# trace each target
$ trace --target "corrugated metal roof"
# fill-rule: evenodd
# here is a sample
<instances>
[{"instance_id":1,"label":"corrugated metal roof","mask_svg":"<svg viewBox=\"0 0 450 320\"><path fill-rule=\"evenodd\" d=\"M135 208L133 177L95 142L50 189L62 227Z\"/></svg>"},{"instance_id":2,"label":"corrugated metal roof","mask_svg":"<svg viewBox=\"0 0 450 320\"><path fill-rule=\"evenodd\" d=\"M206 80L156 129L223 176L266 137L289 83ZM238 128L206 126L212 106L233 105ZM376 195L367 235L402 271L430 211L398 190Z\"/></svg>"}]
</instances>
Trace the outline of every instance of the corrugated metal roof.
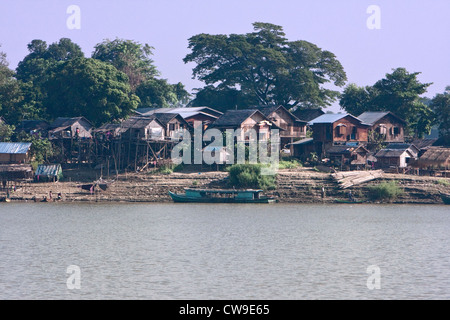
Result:
<instances>
[{"instance_id":1,"label":"corrugated metal roof","mask_svg":"<svg viewBox=\"0 0 450 320\"><path fill-rule=\"evenodd\" d=\"M229 110L227 111L212 124L212 127L228 126L232 127L233 126L240 126L244 121L255 113L259 113L264 117L265 117L261 112L256 109L244 109L240 110Z\"/></svg>"},{"instance_id":2,"label":"corrugated metal roof","mask_svg":"<svg viewBox=\"0 0 450 320\"><path fill-rule=\"evenodd\" d=\"M200 113L209 115L215 117L217 117L224 113L208 107L181 107L179 108L138 108L136 111L137 113L142 115L147 116L157 113L165 113L180 114L184 118Z\"/></svg>"},{"instance_id":3,"label":"corrugated metal roof","mask_svg":"<svg viewBox=\"0 0 450 320\"><path fill-rule=\"evenodd\" d=\"M399 157L404 153L408 153L412 156L410 151L406 149L382 149L375 154L375 157L379 158L382 157Z\"/></svg>"},{"instance_id":4,"label":"corrugated metal roof","mask_svg":"<svg viewBox=\"0 0 450 320\"><path fill-rule=\"evenodd\" d=\"M377 121L381 119L388 114L390 113L388 112L364 112L364 113L358 116L358 117L362 122L366 124L371 125L375 124Z\"/></svg>"},{"instance_id":5,"label":"corrugated metal roof","mask_svg":"<svg viewBox=\"0 0 450 320\"><path fill-rule=\"evenodd\" d=\"M62 165L58 164L45 165L42 164L38 166L35 173L36 176L58 176L61 172L61 166Z\"/></svg>"},{"instance_id":6,"label":"corrugated metal roof","mask_svg":"<svg viewBox=\"0 0 450 320\"><path fill-rule=\"evenodd\" d=\"M310 125L317 123L333 123L349 115L350 114L345 113L343 114L324 114L314 119L309 122Z\"/></svg>"},{"instance_id":7,"label":"corrugated metal roof","mask_svg":"<svg viewBox=\"0 0 450 320\"><path fill-rule=\"evenodd\" d=\"M15 142L11 143L7 142L0 142L0 153L5 154L26 154L31 146L31 143L19 142Z\"/></svg>"}]
</instances>

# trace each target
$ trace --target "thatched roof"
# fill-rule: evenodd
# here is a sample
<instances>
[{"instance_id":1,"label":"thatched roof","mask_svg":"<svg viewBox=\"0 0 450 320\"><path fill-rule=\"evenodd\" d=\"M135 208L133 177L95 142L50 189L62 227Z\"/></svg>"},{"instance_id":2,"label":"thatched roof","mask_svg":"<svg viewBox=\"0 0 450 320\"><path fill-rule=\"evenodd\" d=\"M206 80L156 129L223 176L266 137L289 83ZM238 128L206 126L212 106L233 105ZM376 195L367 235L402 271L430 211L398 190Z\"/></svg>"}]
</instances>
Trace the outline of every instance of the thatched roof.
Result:
<instances>
[{"instance_id":1,"label":"thatched roof","mask_svg":"<svg viewBox=\"0 0 450 320\"><path fill-rule=\"evenodd\" d=\"M450 166L450 148L431 147L419 158L418 162L419 166Z\"/></svg>"}]
</instances>

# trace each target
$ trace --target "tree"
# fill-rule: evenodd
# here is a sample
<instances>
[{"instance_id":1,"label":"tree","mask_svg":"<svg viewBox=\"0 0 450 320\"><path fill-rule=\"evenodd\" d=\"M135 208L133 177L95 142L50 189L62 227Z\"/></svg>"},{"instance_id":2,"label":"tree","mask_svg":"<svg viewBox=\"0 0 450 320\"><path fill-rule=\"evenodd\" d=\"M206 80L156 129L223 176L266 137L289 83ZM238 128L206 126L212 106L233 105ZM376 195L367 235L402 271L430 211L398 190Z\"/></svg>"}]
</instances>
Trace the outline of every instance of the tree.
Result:
<instances>
[{"instance_id":1,"label":"tree","mask_svg":"<svg viewBox=\"0 0 450 320\"><path fill-rule=\"evenodd\" d=\"M340 101L340 106L344 109L349 113L353 115L357 116L369 110L374 111L378 111L377 106L371 104L374 94L374 90L372 86L360 87L353 83L347 86L341 96Z\"/></svg>"},{"instance_id":2,"label":"tree","mask_svg":"<svg viewBox=\"0 0 450 320\"><path fill-rule=\"evenodd\" d=\"M244 95L242 91L232 88L225 87L223 88L217 88L211 85L208 85L203 88L198 89L195 95L195 99L190 102L190 105L194 107L207 106L213 107L219 111L224 112L227 110L239 108L240 109L245 109L249 107L254 106L259 104L258 100L254 97L248 95Z\"/></svg>"},{"instance_id":3,"label":"tree","mask_svg":"<svg viewBox=\"0 0 450 320\"><path fill-rule=\"evenodd\" d=\"M128 83L128 77L110 64L91 58L76 58L58 65L50 77L44 85L47 95L44 102L50 115L54 118L58 116L74 117L75 116L84 116L96 125L100 125L107 122L126 117L132 110L136 108L139 102L139 98L132 94Z\"/></svg>"},{"instance_id":4,"label":"tree","mask_svg":"<svg viewBox=\"0 0 450 320\"><path fill-rule=\"evenodd\" d=\"M159 74L150 57L154 48L147 44L143 44L130 40L119 39L111 40L107 39L96 45L93 53L91 57L111 64L128 76L131 90L133 91L143 82L152 79Z\"/></svg>"},{"instance_id":5,"label":"tree","mask_svg":"<svg viewBox=\"0 0 450 320\"><path fill-rule=\"evenodd\" d=\"M331 52L322 50L315 45L306 41L287 41L282 27L267 23L253 23L254 32L245 34L218 35L200 34L194 36L189 39L189 48L191 52L182 60L186 63L193 62L197 64L193 69L193 77L203 81L208 87L208 92L216 91L220 94L229 93L234 95L237 90L247 101L256 101L260 105L279 104L289 108L296 106L328 106L335 100L339 92L324 88L323 85L330 82L337 86L343 86L346 80L346 75L341 64Z\"/></svg>"},{"instance_id":6,"label":"tree","mask_svg":"<svg viewBox=\"0 0 450 320\"><path fill-rule=\"evenodd\" d=\"M426 105L420 95L426 92L431 83L421 83L417 78L420 72L410 73L405 68L397 68L390 74L386 74L386 77L378 81L372 86L361 88L353 84L346 87L341 97L340 102L341 107L349 113L353 113L357 116L366 111L390 111L402 118L407 122L407 130L409 134L417 137L421 137L430 131L433 123L434 115L430 107Z\"/></svg>"},{"instance_id":7,"label":"tree","mask_svg":"<svg viewBox=\"0 0 450 320\"><path fill-rule=\"evenodd\" d=\"M6 54L0 50L0 115L4 117L8 122L14 122L15 118L15 107L23 98L20 91L20 83L16 80L14 76L14 72L8 68L8 63L6 59Z\"/></svg>"},{"instance_id":8,"label":"tree","mask_svg":"<svg viewBox=\"0 0 450 320\"><path fill-rule=\"evenodd\" d=\"M136 89L136 94L139 98L141 103L140 103L139 107L151 107L160 108L175 107L178 105L182 105L186 103L189 97L189 93L185 90L183 85L180 83L174 85L170 84L164 79L150 79L140 84Z\"/></svg>"},{"instance_id":9,"label":"tree","mask_svg":"<svg viewBox=\"0 0 450 320\"><path fill-rule=\"evenodd\" d=\"M445 145L450 145L450 86L447 86L443 94L437 94L431 101L430 107L432 108L436 115L437 123L439 126L439 131L440 135L443 139Z\"/></svg>"},{"instance_id":10,"label":"tree","mask_svg":"<svg viewBox=\"0 0 450 320\"><path fill-rule=\"evenodd\" d=\"M23 119L44 119L49 117L46 111L46 107L43 103L47 93L44 88L44 83L48 80L56 66L72 59L84 57L80 47L67 38L62 38L57 42L53 43L48 46L45 41L37 39L31 41L28 45L29 54L19 63L16 69L16 77L19 81L20 90L23 98L19 104L15 104L13 109L11 109L13 117L12 121L15 123Z\"/></svg>"},{"instance_id":11,"label":"tree","mask_svg":"<svg viewBox=\"0 0 450 320\"><path fill-rule=\"evenodd\" d=\"M15 128L13 125L9 125L4 123L0 123L0 142L7 142L11 141L11 137L13 136L15 129Z\"/></svg>"}]
</instances>

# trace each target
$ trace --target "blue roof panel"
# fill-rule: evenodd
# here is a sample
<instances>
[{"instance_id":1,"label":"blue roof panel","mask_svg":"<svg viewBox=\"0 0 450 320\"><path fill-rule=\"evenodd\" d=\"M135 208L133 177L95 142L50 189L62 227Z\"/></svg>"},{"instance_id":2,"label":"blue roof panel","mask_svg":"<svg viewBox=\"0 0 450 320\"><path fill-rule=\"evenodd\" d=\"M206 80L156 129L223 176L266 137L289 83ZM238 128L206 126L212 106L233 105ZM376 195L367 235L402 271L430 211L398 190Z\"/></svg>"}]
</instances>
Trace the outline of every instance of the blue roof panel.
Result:
<instances>
[{"instance_id":1,"label":"blue roof panel","mask_svg":"<svg viewBox=\"0 0 450 320\"><path fill-rule=\"evenodd\" d=\"M348 115L347 113L342 113L344 114L324 114L314 119L309 122L310 125L317 123L332 123L341 119Z\"/></svg>"},{"instance_id":2,"label":"blue roof panel","mask_svg":"<svg viewBox=\"0 0 450 320\"><path fill-rule=\"evenodd\" d=\"M17 142L12 143L8 142L0 142L0 153L3 154L26 154L31 146L31 143Z\"/></svg>"}]
</instances>

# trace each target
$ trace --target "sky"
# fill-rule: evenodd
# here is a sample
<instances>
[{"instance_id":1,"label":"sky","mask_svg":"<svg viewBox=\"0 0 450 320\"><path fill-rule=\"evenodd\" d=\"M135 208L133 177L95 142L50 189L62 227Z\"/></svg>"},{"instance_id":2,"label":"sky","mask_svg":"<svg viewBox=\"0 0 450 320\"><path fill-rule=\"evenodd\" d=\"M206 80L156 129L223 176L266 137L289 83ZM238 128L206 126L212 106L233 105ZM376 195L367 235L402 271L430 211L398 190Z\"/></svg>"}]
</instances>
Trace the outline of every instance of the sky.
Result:
<instances>
[{"instance_id":1,"label":"sky","mask_svg":"<svg viewBox=\"0 0 450 320\"><path fill-rule=\"evenodd\" d=\"M81 47L86 57L90 57L95 45L106 39L130 39L154 47L153 60L161 75L171 83L182 82L188 91L203 87L203 83L192 78L193 63L186 64L181 60L190 52L187 39L199 33L218 34L243 34L253 31L252 22L265 22L283 26L288 41L305 40L334 53L343 66L348 78L347 84L354 83L360 86L372 85L396 68L403 67L410 72L420 72L419 81L432 84L424 96L431 98L438 93L442 93L450 83L450 0L444 0L283 0L76 0L0 0L0 50L6 53L11 69L15 69L18 63L28 54L27 45L34 39L41 39L50 44L64 37L69 38ZM67 9L72 5L79 6L79 15L73 11ZM336 103L327 110L338 111L340 106Z\"/></svg>"}]
</instances>

